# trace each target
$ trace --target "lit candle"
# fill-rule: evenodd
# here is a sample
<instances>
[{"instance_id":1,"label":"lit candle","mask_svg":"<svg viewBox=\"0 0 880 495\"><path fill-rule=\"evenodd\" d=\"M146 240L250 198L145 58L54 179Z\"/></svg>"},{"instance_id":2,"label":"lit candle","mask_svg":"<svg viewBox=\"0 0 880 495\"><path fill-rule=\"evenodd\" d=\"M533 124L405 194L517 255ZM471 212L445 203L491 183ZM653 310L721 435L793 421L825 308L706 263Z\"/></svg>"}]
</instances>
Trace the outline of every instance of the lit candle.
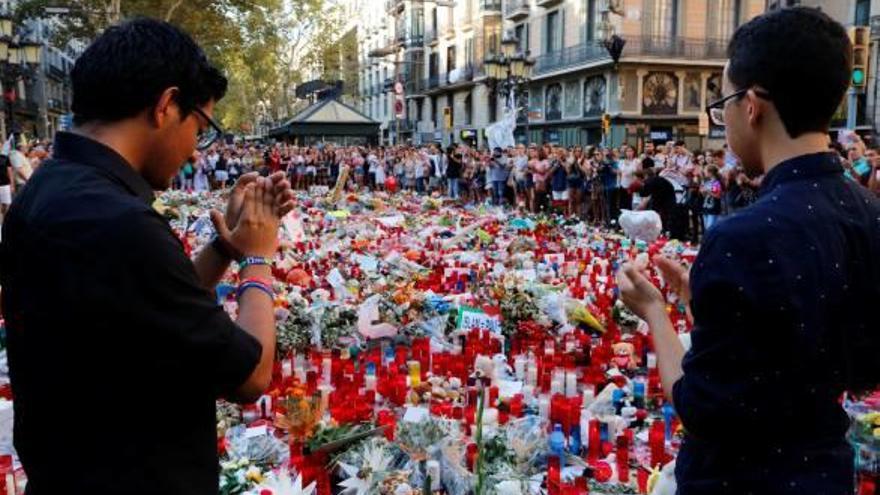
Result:
<instances>
[{"instance_id":1,"label":"lit candle","mask_svg":"<svg viewBox=\"0 0 880 495\"><path fill-rule=\"evenodd\" d=\"M421 382L421 366L420 362L416 360L408 361L409 372L410 386L414 387L418 387Z\"/></svg>"}]
</instances>

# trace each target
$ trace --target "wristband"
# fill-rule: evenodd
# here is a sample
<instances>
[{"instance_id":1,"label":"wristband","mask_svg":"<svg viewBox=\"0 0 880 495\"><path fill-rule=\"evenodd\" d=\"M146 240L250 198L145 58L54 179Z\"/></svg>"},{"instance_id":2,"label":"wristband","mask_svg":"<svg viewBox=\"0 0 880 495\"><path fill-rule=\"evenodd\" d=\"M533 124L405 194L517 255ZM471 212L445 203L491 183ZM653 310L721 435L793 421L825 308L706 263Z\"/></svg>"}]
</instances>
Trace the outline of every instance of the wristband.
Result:
<instances>
[{"instance_id":1,"label":"wristband","mask_svg":"<svg viewBox=\"0 0 880 495\"><path fill-rule=\"evenodd\" d=\"M270 300L274 301L274 292L270 286L259 279L248 279L240 283L236 291L236 299L240 300L241 297L245 291L252 288L260 290L269 296Z\"/></svg>"},{"instance_id":2,"label":"wristband","mask_svg":"<svg viewBox=\"0 0 880 495\"><path fill-rule=\"evenodd\" d=\"M261 265L268 266L272 264L270 259L265 257L259 256L246 256L238 260L239 267L240 271L249 266L257 265Z\"/></svg>"}]
</instances>

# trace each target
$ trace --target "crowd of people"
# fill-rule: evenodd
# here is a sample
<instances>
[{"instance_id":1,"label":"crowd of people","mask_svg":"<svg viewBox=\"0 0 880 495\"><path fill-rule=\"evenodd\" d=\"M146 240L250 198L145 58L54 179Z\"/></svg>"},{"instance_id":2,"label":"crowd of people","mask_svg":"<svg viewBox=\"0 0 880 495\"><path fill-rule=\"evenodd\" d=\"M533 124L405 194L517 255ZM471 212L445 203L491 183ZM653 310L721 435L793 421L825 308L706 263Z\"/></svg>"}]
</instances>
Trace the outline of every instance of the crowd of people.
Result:
<instances>
[{"instance_id":1,"label":"crowd of people","mask_svg":"<svg viewBox=\"0 0 880 495\"><path fill-rule=\"evenodd\" d=\"M411 191L418 194L440 194L465 203L511 206L534 212L554 212L582 219L596 225L613 228L622 209L658 211L669 236L698 243L705 231L727 215L754 202L763 177L749 177L728 149L690 151L681 140L663 144L645 143L641 150L625 144L616 148L593 146L518 145L507 149L477 149L466 145L384 146L301 146L251 143L217 144L185 163L173 187L197 191L209 191L231 186L241 175L255 170L267 175L279 171L286 172L294 189L307 191L311 186L335 186L342 168L348 168L346 187L361 190ZM15 194L52 151L51 143L19 141L0 162L0 212L5 213ZM846 177L880 195L880 150L870 147L856 134L848 134L830 146L840 154Z\"/></svg>"},{"instance_id":2,"label":"crowd of people","mask_svg":"<svg viewBox=\"0 0 880 495\"><path fill-rule=\"evenodd\" d=\"M300 147L282 144L268 146L253 144L218 145L198 155L184 166L176 183L178 187L200 191L230 186L242 174L255 170L268 174L281 170L286 172L294 189L335 185L342 168L348 168L347 186L351 188L394 191L409 190L419 194L443 194L454 200L475 204L486 203L516 207L533 212L555 212L584 219L595 225L614 227L621 209L652 209L659 212L672 237L696 241L721 216L747 205L754 200L761 179L747 177L732 155L723 150L690 152L680 140L656 146L649 141L641 151L627 145L611 148L598 146L565 148L548 144L479 150L465 145L453 145L444 149L438 145L410 146Z\"/></svg>"}]
</instances>

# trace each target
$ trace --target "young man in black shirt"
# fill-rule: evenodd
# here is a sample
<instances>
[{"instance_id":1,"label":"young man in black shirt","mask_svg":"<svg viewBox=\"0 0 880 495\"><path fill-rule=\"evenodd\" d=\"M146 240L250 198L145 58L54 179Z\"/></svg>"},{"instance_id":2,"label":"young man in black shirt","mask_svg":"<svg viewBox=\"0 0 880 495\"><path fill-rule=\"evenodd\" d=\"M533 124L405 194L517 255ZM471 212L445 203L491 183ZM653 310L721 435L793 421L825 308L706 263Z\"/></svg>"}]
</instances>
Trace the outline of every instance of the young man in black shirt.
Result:
<instances>
[{"instance_id":1,"label":"young man in black shirt","mask_svg":"<svg viewBox=\"0 0 880 495\"><path fill-rule=\"evenodd\" d=\"M765 173L756 201L708 230L690 274L667 258L656 260L667 282L690 307L694 323L691 349L685 353L666 312L664 296L633 266L625 265L617 277L623 301L650 326L665 396L672 402L686 432L675 467L679 495L769 494L782 495L852 495L854 456L845 436L849 422L840 402L843 392L873 390L880 382L877 354L880 342L875 309L880 298L880 200L844 175L839 156L828 152L828 126L849 84L852 48L845 29L819 10L797 7L769 12L741 26L730 41L723 83L723 99L708 105L713 123L726 126L728 143L750 175Z\"/></svg>"},{"instance_id":2,"label":"young man in black shirt","mask_svg":"<svg viewBox=\"0 0 880 495\"><path fill-rule=\"evenodd\" d=\"M638 207L639 210L652 210L656 212L660 215L664 230L669 230L673 211L676 205L675 191L672 183L668 180L658 175L652 167L636 173L640 179L644 176L644 182L639 192L643 202Z\"/></svg>"},{"instance_id":3,"label":"young man in black shirt","mask_svg":"<svg viewBox=\"0 0 880 495\"><path fill-rule=\"evenodd\" d=\"M280 217L292 207L292 192L282 173L268 178L245 175L232 190L226 214L211 212L219 237L191 261L165 219L152 208L155 190L166 189L196 148L206 149L221 131L211 117L215 103L225 94L226 80L189 36L167 23L142 18L106 30L77 60L72 72L74 129L56 136L53 159L42 165L15 199L3 228L0 279L8 334L10 374L15 400L14 442L29 479L27 495L67 493L90 494L214 494L218 492L215 401L219 397L249 402L257 399L271 380L275 333L270 263L276 251ZM234 257L243 261L236 322L215 301L213 290Z\"/></svg>"}]
</instances>

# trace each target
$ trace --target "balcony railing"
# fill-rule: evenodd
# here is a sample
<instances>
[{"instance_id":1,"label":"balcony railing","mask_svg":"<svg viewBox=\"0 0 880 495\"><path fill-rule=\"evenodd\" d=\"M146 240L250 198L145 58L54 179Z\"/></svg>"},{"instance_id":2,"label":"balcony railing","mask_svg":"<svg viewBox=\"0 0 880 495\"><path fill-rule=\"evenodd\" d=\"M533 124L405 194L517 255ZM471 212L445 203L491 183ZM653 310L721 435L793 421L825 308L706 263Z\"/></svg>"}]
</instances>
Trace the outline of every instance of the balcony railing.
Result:
<instances>
[{"instance_id":1,"label":"balcony railing","mask_svg":"<svg viewBox=\"0 0 880 495\"><path fill-rule=\"evenodd\" d=\"M412 96L419 95L423 93L427 87L427 80L423 79L411 79L406 81L405 87L407 96Z\"/></svg>"},{"instance_id":2,"label":"balcony railing","mask_svg":"<svg viewBox=\"0 0 880 495\"><path fill-rule=\"evenodd\" d=\"M537 57L534 71L536 75L550 72L582 64L607 58L610 59L606 49L601 45L594 42L581 44L544 54Z\"/></svg>"},{"instance_id":3,"label":"balcony railing","mask_svg":"<svg viewBox=\"0 0 880 495\"><path fill-rule=\"evenodd\" d=\"M622 56L654 56L674 58L701 59L726 59L727 40L719 39L696 39L677 37L632 37L627 39Z\"/></svg>"},{"instance_id":4,"label":"balcony railing","mask_svg":"<svg viewBox=\"0 0 880 495\"><path fill-rule=\"evenodd\" d=\"M717 40L695 39L675 37L625 37L626 43L623 50L622 57L633 57L640 56L647 57L680 58L695 60L710 59L726 59L727 40ZM598 42L588 42L541 55L536 57L535 74L539 75L592 62L611 59L606 49Z\"/></svg>"},{"instance_id":5,"label":"balcony railing","mask_svg":"<svg viewBox=\"0 0 880 495\"><path fill-rule=\"evenodd\" d=\"M530 0L507 0L504 9L504 16L510 18L513 20L519 20L528 16L530 12Z\"/></svg>"},{"instance_id":6,"label":"balcony railing","mask_svg":"<svg viewBox=\"0 0 880 495\"><path fill-rule=\"evenodd\" d=\"M438 33L436 29L430 27L426 30L425 35L425 41L428 45L429 44L436 42L438 39Z\"/></svg>"},{"instance_id":7,"label":"balcony railing","mask_svg":"<svg viewBox=\"0 0 880 495\"><path fill-rule=\"evenodd\" d=\"M412 120L400 119L402 120L394 121L393 124L394 128L399 130L401 133L406 132L410 132L414 131L416 127L416 123Z\"/></svg>"},{"instance_id":8,"label":"balcony railing","mask_svg":"<svg viewBox=\"0 0 880 495\"><path fill-rule=\"evenodd\" d=\"M502 0L480 0L480 7L483 12L495 12L500 13L502 10Z\"/></svg>"}]
</instances>

